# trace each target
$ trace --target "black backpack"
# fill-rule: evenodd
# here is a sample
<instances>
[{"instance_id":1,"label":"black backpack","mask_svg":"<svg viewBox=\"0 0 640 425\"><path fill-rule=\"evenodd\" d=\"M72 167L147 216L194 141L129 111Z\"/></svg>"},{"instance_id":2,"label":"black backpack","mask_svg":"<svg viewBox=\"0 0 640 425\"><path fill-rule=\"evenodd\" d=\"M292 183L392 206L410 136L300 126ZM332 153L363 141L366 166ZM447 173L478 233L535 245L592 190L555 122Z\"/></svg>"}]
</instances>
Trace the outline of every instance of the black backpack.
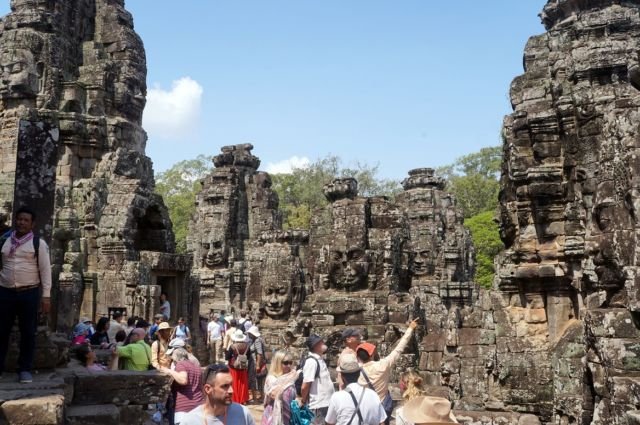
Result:
<instances>
[{"instance_id":1,"label":"black backpack","mask_svg":"<svg viewBox=\"0 0 640 425\"><path fill-rule=\"evenodd\" d=\"M308 359L313 359L316 363L317 366L315 375L314 380L318 380L320 373L320 364L318 360L311 356L307 355L302 357L298 365L297 370L303 370L305 364ZM301 397L301 390L303 382L303 373L300 373L295 382L295 386L297 395Z\"/></svg>"},{"instance_id":2,"label":"black backpack","mask_svg":"<svg viewBox=\"0 0 640 425\"><path fill-rule=\"evenodd\" d=\"M34 233L32 241L34 248L34 255L36 260L36 264L40 265L38 261L39 259L39 246L40 238L38 234ZM0 237L0 250L5 243L11 236L12 231L8 231ZM2 255L0 255L0 271L3 267L2 260Z\"/></svg>"}]
</instances>

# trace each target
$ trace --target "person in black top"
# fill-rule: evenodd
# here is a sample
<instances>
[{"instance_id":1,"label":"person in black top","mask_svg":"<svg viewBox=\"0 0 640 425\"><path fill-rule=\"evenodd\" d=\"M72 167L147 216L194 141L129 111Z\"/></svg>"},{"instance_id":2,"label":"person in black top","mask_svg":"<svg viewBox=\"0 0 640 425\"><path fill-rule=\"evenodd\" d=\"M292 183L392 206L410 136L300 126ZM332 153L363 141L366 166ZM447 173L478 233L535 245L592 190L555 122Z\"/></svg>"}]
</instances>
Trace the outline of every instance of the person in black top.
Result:
<instances>
[{"instance_id":1,"label":"person in black top","mask_svg":"<svg viewBox=\"0 0 640 425\"><path fill-rule=\"evenodd\" d=\"M108 317L103 317L99 319L99 320L96 326L96 332L92 335L90 339L91 345L100 346L104 348L108 347L110 342L108 337L109 321Z\"/></svg>"}]
</instances>

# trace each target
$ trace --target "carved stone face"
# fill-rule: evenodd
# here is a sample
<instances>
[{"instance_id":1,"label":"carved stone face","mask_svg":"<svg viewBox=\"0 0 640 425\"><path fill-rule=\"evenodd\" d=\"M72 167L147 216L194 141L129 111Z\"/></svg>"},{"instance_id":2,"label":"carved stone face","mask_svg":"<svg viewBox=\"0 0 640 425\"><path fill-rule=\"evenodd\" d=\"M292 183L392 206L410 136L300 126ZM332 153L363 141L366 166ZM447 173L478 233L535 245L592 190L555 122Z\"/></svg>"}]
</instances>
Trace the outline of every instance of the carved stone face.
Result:
<instances>
[{"instance_id":1,"label":"carved stone face","mask_svg":"<svg viewBox=\"0 0 640 425\"><path fill-rule=\"evenodd\" d=\"M264 304L264 310L267 315L272 318L282 318L289 315L291 311L293 295L293 283L291 278L285 278L283 279L279 279L269 282L264 286L262 295Z\"/></svg>"},{"instance_id":2,"label":"carved stone face","mask_svg":"<svg viewBox=\"0 0 640 425\"><path fill-rule=\"evenodd\" d=\"M339 250L335 249L330 252L329 277L331 285L335 288L350 291L367 288L368 275L371 262L370 257L365 250L359 247L353 247L347 250Z\"/></svg>"},{"instance_id":3,"label":"carved stone face","mask_svg":"<svg viewBox=\"0 0 640 425\"><path fill-rule=\"evenodd\" d=\"M419 250L413 253L410 265L410 272L415 276L420 276L429 275L433 274L434 259L432 258L432 254L431 250L427 249L422 249L424 250Z\"/></svg>"},{"instance_id":4,"label":"carved stone face","mask_svg":"<svg viewBox=\"0 0 640 425\"><path fill-rule=\"evenodd\" d=\"M16 49L0 53L0 68L1 72L0 85L0 97L8 98L33 97L38 91L38 78L35 61L32 53L24 49Z\"/></svg>"},{"instance_id":5,"label":"carved stone face","mask_svg":"<svg viewBox=\"0 0 640 425\"><path fill-rule=\"evenodd\" d=\"M203 261L205 266L209 268L213 268L222 266L226 265L228 258L228 252L226 248L226 243L221 240L214 240L209 243L202 244L203 249L204 253L204 257Z\"/></svg>"}]
</instances>

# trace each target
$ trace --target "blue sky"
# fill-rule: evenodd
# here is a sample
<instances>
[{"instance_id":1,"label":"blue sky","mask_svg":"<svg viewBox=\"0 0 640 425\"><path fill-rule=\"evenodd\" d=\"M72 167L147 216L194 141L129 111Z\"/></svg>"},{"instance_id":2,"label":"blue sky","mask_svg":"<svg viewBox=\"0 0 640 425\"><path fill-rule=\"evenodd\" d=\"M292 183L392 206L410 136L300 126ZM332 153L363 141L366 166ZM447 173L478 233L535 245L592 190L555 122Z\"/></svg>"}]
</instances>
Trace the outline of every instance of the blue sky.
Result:
<instances>
[{"instance_id":1,"label":"blue sky","mask_svg":"<svg viewBox=\"0 0 640 425\"><path fill-rule=\"evenodd\" d=\"M292 157L315 159L331 153L339 156L348 164L357 161L380 165L380 176L401 180L409 169L425 166L440 166L482 147L498 144L502 117L510 111L508 91L511 80L522 72L522 56L527 37L544 31L538 16L545 0L463 0L439 2L423 0L226 0L127 0L126 5L147 50L149 96L144 125L149 134L147 153L153 160L155 171L164 170L179 160L192 158L201 153L214 156L222 145L252 142L265 170Z\"/></svg>"}]
</instances>

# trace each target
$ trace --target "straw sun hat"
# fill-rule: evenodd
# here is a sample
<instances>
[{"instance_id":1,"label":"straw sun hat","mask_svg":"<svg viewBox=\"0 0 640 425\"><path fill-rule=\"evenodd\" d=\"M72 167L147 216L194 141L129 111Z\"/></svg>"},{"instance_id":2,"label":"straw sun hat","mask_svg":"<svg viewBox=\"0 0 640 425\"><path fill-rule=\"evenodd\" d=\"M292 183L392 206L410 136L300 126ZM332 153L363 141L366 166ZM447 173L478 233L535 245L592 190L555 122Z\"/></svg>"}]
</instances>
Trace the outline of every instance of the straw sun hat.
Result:
<instances>
[{"instance_id":1,"label":"straw sun hat","mask_svg":"<svg viewBox=\"0 0 640 425\"><path fill-rule=\"evenodd\" d=\"M406 420L417 425L433 425L459 423L456 419L451 410L451 403L445 398L425 396L421 396L413 399L405 403L403 407L403 415Z\"/></svg>"}]
</instances>

